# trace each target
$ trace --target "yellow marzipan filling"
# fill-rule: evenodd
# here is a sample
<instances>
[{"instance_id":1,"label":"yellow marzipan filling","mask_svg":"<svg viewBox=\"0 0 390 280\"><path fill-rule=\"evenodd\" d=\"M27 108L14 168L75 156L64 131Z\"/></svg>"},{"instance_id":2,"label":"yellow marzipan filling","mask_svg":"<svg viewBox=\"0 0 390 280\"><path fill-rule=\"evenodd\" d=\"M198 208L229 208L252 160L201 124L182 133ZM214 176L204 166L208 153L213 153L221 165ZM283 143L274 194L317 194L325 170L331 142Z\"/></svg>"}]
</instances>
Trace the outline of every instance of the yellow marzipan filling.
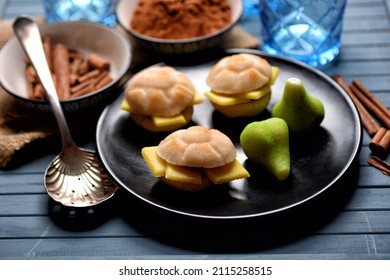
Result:
<instances>
[{"instance_id":1,"label":"yellow marzipan filling","mask_svg":"<svg viewBox=\"0 0 390 280\"><path fill-rule=\"evenodd\" d=\"M183 114L180 113L176 115L169 117L153 116L149 116L152 120L153 124L158 127L164 127L176 125L186 124L188 122ZM203 102L203 98L197 91L194 96L194 98L191 105L194 105L199 104ZM121 109L127 111L131 113L132 112L130 104L129 104L125 98L124 98L121 104Z\"/></svg>"},{"instance_id":2,"label":"yellow marzipan filling","mask_svg":"<svg viewBox=\"0 0 390 280\"><path fill-rule=\"evenodd\" d=\"M202 168L198 168L179 166L173 165L168 163L160 157L158 156L156 145L151 147L144 147L141 151L143 158L144 156L145 161L155 177L163 177L172 181L202 185ZM248 171L236 160L224 166L213 168L203 168L207 177L215 184L220 184L229 182L238 179L249 177Z\"/></svg>"},{"instance_id":3,"label":"yellow marzipan filling","mask_svg":"<svg viewBox=\"0 0 390 280\"><path fill-rule=\"evenodd\" d=\"M171 117L159 117L151 116L151 118L153 122L154 125L158 127L164 127L173 125L186 124L187 122L183 114L179 114Z\"/></svg>"},{"instance_id":4,"label":"yellow marzipan filling","mask_svg":"<svg viewBox=\"0 0 390 280\"><path fill-rule=\"evenodd\" d=\"M234 161L223 166L214 168L210 168L204 169L207 176L214 184L220 184L232 181L237 179L249 177L249 174L247 170L235 159Z\"/></svg>"},{"instance_id":5,"label":"yellow marzipan filling","mask_svg":"<svg viewBox=\"0 0 390 280\"><path fill-rule=\"evenodd\" d=\"M158 156L156 146L151 146L153 147L146 147L141 150L141 153L144 159L155 177L160 177L165 176L166 162L165 160Z\"/></svg>"},{"instance_id":6,"label":"yellow marzipan filling","mask_svg":"<svg viewBox=\"0 0 390 280\"><path fill-rule=\"evenodd\" d=\"M279 74L280 69L276 66L272 66L272 75L270 79L267 84L266 84L260 89L248 92L236 94L223 94L217 93L213 91L207 91L204 93L206 97L210 99L211 102L217 104L221 106L229 106L241 104L250 102L254 100L257 100L265 96L271 92L271 87L274 83L276 79Z\"/></svg>"},{"instance_id":7,"label":"yellow marzipan filling","mask_svg":"<svg viewBox=\"0 0 390 280\"><path fill-rule=\"evenodd\" d=\"M278 77L280 70L280 68L276 66L271 66L272 70L272 75L270 81L268 83L269 85L273 85L275 82L277 77Z\"/></svg>"},{"instance_id":8,"label":"yellow marzipan filling","mask_svg":"<svg viewBox=\"0 0 390 280\"><path fill-rule=\"evenodd\" d=\"M270 86L266 85L268 86L264 86L260 89L255 91L251 91L246 93L233 95L226 95L217 93L212 91L208 91L204 93L206 97L210 99L210 101L217 104L221 106L230 106L250 102L253 100L257 100L266 95L270 93L271 89L270 90Z\"/></svg>"},{"instance_id":9,"label":"yellow marzipan filling","mask_svg":"<svg viewBox=\"0 0 390 280\"><path fill-rule=\"evenodd\" d=\"M169 180L180 182L189 183L199 185L203 184L202 183L201 169L182 166L178 166L171 164L167 163L165 173L165 178Z\"/></svg>"}]
</instances>

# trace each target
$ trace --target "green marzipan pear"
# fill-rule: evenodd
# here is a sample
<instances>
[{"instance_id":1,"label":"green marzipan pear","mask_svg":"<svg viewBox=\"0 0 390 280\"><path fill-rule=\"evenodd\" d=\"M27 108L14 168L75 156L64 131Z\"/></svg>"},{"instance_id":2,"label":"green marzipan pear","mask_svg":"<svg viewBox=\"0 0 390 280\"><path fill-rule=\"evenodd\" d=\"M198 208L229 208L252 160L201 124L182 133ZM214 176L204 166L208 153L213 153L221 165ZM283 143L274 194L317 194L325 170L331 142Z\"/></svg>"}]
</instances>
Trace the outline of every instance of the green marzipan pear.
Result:
<instances>
[{"instance_id":1,"label":"green marzipan pear","mask_svg":"<svg viewBox=\"0 0 390 280\"><path fill-rule=\"evenodd\" d=\"M284 180L289 176L291 163L290 161L289 130L287 124L282 118L270 118L265 120L252 122L245 127L241 133L240 138L240 143L243 150L247 157L254 162L262 166L275 176L280 181Z\"/></svg>"},{"instance_id":2,"label":"green marzipan pear","mask_svg":"<svg viewBox=\"0 0 390 280\"><path fill-rule=\"evenodd\" d=\"M276 103L271 112L272 117L278 117L284 119L288 126L290 131L296 134L302 134L310 132L313 128L318 127L324 118L325 112L322 101L308 93L305 88L301 80L296 78L290 78L286 82L282 98Z\"/></svg>"}]
</instances>

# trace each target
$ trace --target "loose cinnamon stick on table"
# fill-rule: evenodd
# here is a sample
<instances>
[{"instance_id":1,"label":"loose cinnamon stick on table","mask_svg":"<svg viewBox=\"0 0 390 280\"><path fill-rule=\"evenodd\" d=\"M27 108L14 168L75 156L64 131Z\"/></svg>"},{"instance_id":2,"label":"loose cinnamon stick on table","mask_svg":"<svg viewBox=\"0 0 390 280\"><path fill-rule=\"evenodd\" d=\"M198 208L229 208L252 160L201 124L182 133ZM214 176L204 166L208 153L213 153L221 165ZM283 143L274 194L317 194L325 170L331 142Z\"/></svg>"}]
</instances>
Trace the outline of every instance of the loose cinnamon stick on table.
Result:
<instances>
[{"instance_id":1,"label":"loose cinnamon stick on table","mask_svg":"<svg viewBox=\"0 0 390 280\"><path fill-rule=\"evenodd\" d=\"M361 118L362 123L368 134L372 137L376 134L380 127L379 125L369 113L362 104L359 100L354 94L340 75L333 75L332 77L346 92L351 98L355 104Z\"/></svg>"},{"instance_id":2,"label":"loose cinnamon stick on table","mask_svg":"<svg viewBox=\"0 0 390 280\"><path fill-rule=\"evenodd\" d=\"M377 157L384 158L387 154L387 153L390 149L390 130L384 129L386 128L381 127L372 139L370 143L369 142L369 147L374 155L379 156Z\"/></svg>"},{"instance_id":3,"label":"loose cinnamon stick on table","mask_svg":"<svg viewBox=\"0 0 390 280\"><path fill-rule=\"evenodd\" d=\"M365 94L362 92L360 88L356 86L356 82L349 86L353 93L360 101L363 105L365 107L374 114L377 118L386 128L390 129L390 114L388 117L387 110L382 104L382 103L373 96L370 98ZM373 102L374 98L378 102Z\"/></svg>"},{"instance_id":4,"label":"loose cinnamon stick on table","mask_svg":"<svg viewBox=\"0 0 390 280\"><path fill-rule=\"evenodd\" d=\"M380 170L384 174L390 176L390 164L384 160L379 157L384 157L389 148L390 144L390 133L384 128L379 126L378 124L355 95L351 88L354 88L356 93L356 83L350 87L347 85L340 75L333 75L332 77L349 95L352 99L356 106L359 112L363 125L371 137L373 137L369 145L371 150L373 151L372 156L368 159L368 164ZM358 92L362 89L357 89Z\"/></svg>"},{"instance_id":5,"label":"loose cinnamon stick on table","mask_svg":"<svg viewBox=\"0 0 390 280\"><path fill-rule=\"evenodd\" d=\"M358 80L353 80L352 84L356 86L368 99L380 109L387 118L388 119L390 119L390 110L388 110L380 100L373 94Z\"/></svg>"},{"instance_id":6,"label":"loose cinnamon stick on table","mask_svg":"<svg viewBox=\"0 0 390 280\"><path fill-rule=\"evenodd\" d=\"M375 156L371 156L369 160L368 161L369 164L374 167L380 170L384 174L388 176L390 176L390 164L383 160Z\"/></svg>"}]
</instances>

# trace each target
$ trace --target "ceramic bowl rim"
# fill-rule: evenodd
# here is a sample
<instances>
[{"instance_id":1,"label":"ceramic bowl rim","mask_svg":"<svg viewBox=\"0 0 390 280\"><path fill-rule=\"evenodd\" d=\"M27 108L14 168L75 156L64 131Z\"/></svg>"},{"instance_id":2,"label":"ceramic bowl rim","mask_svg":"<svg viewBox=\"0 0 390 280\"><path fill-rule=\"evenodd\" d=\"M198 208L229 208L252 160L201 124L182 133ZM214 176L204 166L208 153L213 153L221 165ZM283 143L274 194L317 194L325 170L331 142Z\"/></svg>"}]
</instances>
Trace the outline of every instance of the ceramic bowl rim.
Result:
<instances>
[{"instance_id":1,"label":"ceramic bowl rim","mask_svg":"<svg viewBox=\"0 0 390 280\"><path fill-rule=\"evenodd\" d=\"M241 18L243 14L243 5L241 1L238 1L237 4L238 9L237 14L238 14L237 18L232 19L232 21L221 29L212 33L196 37L185 39L164 39L153 37L147 36L132 30L126 25L125 25L120 16L117 16L117 21L123 29L131 35L137 38L145 41L149 41L153 43L164 44L179 44L194 43L216 37L222 35L234 27L238 22ZM116 9L116 13L117 15L121 14L117 11L121 8L121 3L126 1L121 1L118 5ZM133 16L129 15L129 19Z\"/></svg>"}]
</instances>

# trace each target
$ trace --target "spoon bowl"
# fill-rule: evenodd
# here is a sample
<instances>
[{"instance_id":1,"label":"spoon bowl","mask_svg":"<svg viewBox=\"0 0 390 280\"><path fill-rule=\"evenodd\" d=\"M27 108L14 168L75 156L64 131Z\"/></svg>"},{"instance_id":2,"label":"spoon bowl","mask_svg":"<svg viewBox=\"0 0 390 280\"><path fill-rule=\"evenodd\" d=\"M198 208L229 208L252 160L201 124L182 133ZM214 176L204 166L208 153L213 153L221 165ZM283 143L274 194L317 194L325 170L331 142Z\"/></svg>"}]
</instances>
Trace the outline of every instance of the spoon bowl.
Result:
<instances>
[{"instance_id":1,"label":"spoon bowl","mask_svg":"<svg viewBox=\"0 0 390 280\"><path fill-rule=\"evenodd\" d=\"M14 31L26 55L34 68L43 88L57 122L62 142L62 151L49 165L45 173L44 184L49 195L56 201L66 206L81 207L92 206L102 202L113 196L118 187L111 182L101 165L98 157L94 151L84 149L77 146L71 136L57 93L46 59L39 30L37 24L30 18L25 16L21 16L16 18L13 24Z\"/></svg>"},{"instance_id":2,"label":"spoon bowl","mask_svg":"<svg viewBox=\"0 0 390 280\"><path fill-rule=\"evenodd\" d=\"M62 203L63 205L76 207L89 206L95 205L111 197L116 190L116 188L101 169L100 162L95 152L85 149L79 148L74 150L70 157L68 153L62 153L55 157L46 170L44 184L49 195L55 200Z\"/></svg>"}]
</instances>

